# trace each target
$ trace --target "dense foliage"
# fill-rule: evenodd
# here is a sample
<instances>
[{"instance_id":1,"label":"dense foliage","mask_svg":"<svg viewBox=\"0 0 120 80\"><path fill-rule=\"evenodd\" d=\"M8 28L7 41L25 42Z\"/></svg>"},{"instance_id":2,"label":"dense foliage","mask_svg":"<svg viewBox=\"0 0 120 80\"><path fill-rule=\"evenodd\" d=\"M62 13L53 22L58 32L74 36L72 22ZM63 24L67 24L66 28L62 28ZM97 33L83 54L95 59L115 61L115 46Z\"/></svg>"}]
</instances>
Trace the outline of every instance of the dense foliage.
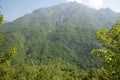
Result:
<instances>
[{"instance_id":1,"label":"dense foliage","mask_svg":"<svg viewBox=\"0 0 120 80\"><path fill-rule=\"evenodd\" d=\"M11 46L8 50L0 51L0 80L64 80L62 79L67 80L77 80L81 79L84 80L88 80L92 79L91 80L95 79L100 80L106 78L102 75L107 73L105 73L105 70L99 70L95 69L88 71L79 70L76 66L70 64L65 62L66 61L62 61L62 59L55 59L47 64L46 65L41 63L40 65L37 61L30 58L31 56L28 57L26 61L25 59L25 63L23 63L17 59L15 58L17 47L17 45L12 45L14 46ZM3 37L2 39L2 33L0 33L1 36L0 37L2 42ZM3 48L1 47L0 47L1 50ZM97 75L94 74L98 73L97 74Z\"/></svg>"},{"instance_id":2,"label":"dense foliage","mask_svg":"<svg viewBox=\"0 0 120 80\"><path fill-rule=\"evenodd\" d=\"M93 53L99 53L97 54L101 57L103 57L104 61L104 67L106 70L108 74L108 79L111 80L119 80L120 78L120 20L118 20L114 26L111 26L113 27L109 30L103 29L99 29L96 33L97 38L100 43L101 43L101 47L102 47L101 49L97 49L93 50Z\"/></svg>"},{"instance_id":3,"label":"dense foliage","mask_svg":"<svg viewBox=\"0 0 120 80\"><path fill-rule=\"evenodd\" d=\"M15 44L19 45L16 58L18 59L18 58L24 63L28 56L31 56L31 58L36 60L40 63L48 64L46 63L48 63L55 58L61 58L67 62L73 65L77 65L79 68L84 69L89 69L93 67L98 68L102 67L101 66L100 60L94 54L94 56L88 53L92 50L92 49L97 48L96 42L96 38L94 34L95 30L96 30L96 26L100 27L101 26L105 26L109 27L114 22L118 19L118 14L109 9L101 10L98 11L87 7L87 6L80 4L72 2L70 3L65 3L52 7L46 8L42 8L34 11L30 14L28 14L12 22L2 25L1 28L3 31L4 37L4 41L2 45L2 49L0 49L4 51L10 47L10 45Z\"/></svg>"},{"instance_id":4,"label":"dense foliage","mask_svg":"<svg viewBox=\"0 0 120 80\"><path fill-rule=\"evenodd\" d=\"M0 33L0 80L119 80L120 76L120 57L119 53L120 45L119 47L120 41L120 24L119 20L110 30L103 29L99 29L96 33L97 38L100 43L99 47L96 43L96 38L94 34L96 30L96 26L105 26L109 27L117 18L118 20L118 14L115 13L109 9L97 11L98 10L91 9L83 5L81 5L77 3L70 3L68 4L63 4L53 7L49 8L45 8L38 10L33 11L31 14L28 14L12 22L2 25ZM98 56L102 57L102 60L95 55L93 55L89 54L90 51L95 48L92 53L99 53ZM0 16L0 24L1 22L4 16ZM104 61L104 66L102 66L101 61ZM97 48L101 48L102 46L102 49L95 49ZM104 22L102 21L105 20Z\"/></svg>"}]
</instances>

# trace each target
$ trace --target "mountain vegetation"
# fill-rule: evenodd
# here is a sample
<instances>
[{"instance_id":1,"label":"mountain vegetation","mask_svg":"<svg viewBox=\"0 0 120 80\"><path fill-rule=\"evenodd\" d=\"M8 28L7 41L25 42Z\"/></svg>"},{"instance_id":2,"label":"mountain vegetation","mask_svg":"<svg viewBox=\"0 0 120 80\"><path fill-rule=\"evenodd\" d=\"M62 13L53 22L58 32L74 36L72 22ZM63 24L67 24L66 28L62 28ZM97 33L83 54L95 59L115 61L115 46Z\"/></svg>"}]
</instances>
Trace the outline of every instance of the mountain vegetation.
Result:
<instances>
[{"instance_id":1,"label":"mountain vegetation","mask_svg":"<svg viewBox=\"0 0 120 80\"><path fill-rule=\"evenodd\" d=\"M106 70L108 74L108 79L111 80L119 80L120 78L120 44L119 46L120 42L120 19L119 22L118 20L114 26L111 26L113 27L109 30L103 29L99 29L96 33L97 38L98 40L101 44L101 49L96 49L91 52L93 53L98 53L98 56L102 57L104 60L104 67Z\"/></svg>"},{"instance_id":2,"label":"mountain vegetation","mask_svg":"<svg viewBox=\"0 0 120 80\"><path fill-rule=\"evenodd\" d=\"M19 18L12 22L6 23L1 26L0 39L0 79L3 80L119 80L120 76L119 75L120 71L119 64L120 57L119 56L119 42L120 38L119 33L120 22L119 21L114 25L115 21L120 18L120 14L114 12L109 8L97 10L93 9L81 4L74 2L64 3L51 7L38 9L34 11L30 14L26 14L25 16ZM91 56L90 52L92 49L92 53L99 53ZM108 28L106 29L98 29L97 33L96 30L101 27ZM1 15L0 20L1 23L3 17ZM99 44L97 43L97 39L101 43ZM95 37L95 31L96 35Z\"/></svg>"}]
</instances>

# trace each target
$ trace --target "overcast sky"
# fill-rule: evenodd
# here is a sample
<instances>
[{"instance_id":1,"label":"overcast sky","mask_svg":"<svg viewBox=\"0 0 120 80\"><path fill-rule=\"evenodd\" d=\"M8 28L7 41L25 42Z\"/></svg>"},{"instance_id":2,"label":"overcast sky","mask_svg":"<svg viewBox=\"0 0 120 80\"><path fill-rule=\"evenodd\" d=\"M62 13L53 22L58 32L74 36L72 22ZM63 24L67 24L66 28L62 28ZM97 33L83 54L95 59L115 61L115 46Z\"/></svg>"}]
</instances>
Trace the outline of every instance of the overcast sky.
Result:
<instances>
[{"instance_id":1,"label":"overcast sky","mask_svg":"<svg viewBox=\"0 0 120 80\"><path fill-rule=\"evenodd\" d=\"M0 0L0 4L1 8L0 10L4 16L4 20L12 21L19 17L20 17L28 13L30 13L35 9L37 9L43 7L47 7L55 5L60 3L72 1L76 1L80 3L84 4L90 7L97 9L109 7L110 8L114 11L116 12L120 12L120 0Z\"/></svg>"}]
</instances>

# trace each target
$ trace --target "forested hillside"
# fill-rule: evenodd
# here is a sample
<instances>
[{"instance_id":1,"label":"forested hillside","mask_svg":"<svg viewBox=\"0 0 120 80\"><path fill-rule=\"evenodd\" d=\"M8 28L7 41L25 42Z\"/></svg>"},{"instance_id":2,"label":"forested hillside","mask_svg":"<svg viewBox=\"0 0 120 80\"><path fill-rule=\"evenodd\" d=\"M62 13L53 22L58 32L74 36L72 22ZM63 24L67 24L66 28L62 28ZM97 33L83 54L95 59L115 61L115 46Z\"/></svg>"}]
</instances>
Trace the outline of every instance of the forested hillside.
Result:
<instances>
[{"instance_id":1,"label":"forested hillside","mask_svg":"<svg viewBox=\"0 0 120 80\"><path fill-rule=\"evenodd\" d=\"M119 48L120 41L119 43L120 37L120 21L117 21L120 17L120 14L115 12L108 8L104 9L96 10L75 2L70 2L68 3L64 3L51 7L38 9L29 14L24 15L24 16L17 19L15 21L3 24L0 28L1 29L0 34L0 80L119 80L120 68L119 60L120 60L119 54L120 46ZM0 24L4 16L0 15ZM94 55L90 54L91 53L99 53ZM98 29L99 27L103 27L102 29ZM98 40L100 44L96 41ZM115 24L116 21L118 22ZM96 36L95 34L96 31Z\"/></svg>"},{"instance_id":2,"label":"forested hillside","mask_svg":"<svg viewBox=\"0 0 120 80\"><path fill-rule=\"evenodd\" d=\"M110 28L117 19L119 19L119 15L108 8L104 9L96 10L75 2L71 2L69 3L63 3L52 7L44 8L39 9L35 10L31 13L19 18L12 22L4 24L1 28L3 32L4 36L4 41L2 45L2 51L6 50L11 44L16 44L20 47L18 47L17 56L16 58L21 60L20 61L24 63L26 59L31 58L35 60L40 64L42 63L47 64L55 59L59 58L65 61L82 69L99 68L100 68L102 64L100 62L99 58L98 58L94 55L89 54L92 49L97 48L99 47L96 42L96 38L94 34L96 30L97 27L103 27Z\"/></svg>"}]
</instances>

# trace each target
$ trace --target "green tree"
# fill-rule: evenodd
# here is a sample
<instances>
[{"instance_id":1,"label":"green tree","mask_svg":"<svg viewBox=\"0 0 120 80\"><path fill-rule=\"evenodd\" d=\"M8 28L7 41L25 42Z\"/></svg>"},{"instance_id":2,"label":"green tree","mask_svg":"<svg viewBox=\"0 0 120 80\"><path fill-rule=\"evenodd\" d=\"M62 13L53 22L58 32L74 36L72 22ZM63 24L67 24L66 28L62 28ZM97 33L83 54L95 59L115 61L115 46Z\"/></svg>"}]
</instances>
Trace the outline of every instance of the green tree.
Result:
<instances>
[{"instance_id":1,"label":"green tree","mask_svg":"<svg viewBox=\"0 0 120 80\"><path fill-rule=\"evenodd\" d=\"M15 56L17 48L17 47L16 43L15 45L10 45L12 46L8 49L4 51L0 51L0 80L8 80L12 79L13 74L12 76L13 71L13 68L11 68L12 61L11 61L14 56ZM2 32L0 29L0 44L2 44L3 38ZM1 24L3 19L3 15L1 13L0 15L0 24ZM1 45L0 48L1 50Z\"/></svg>"},{"instance_id":2,"label":"green tree","mask_svg":"<svg viewBox=\"0 0 120 80\"><path fill-rule=\"evenodd\" d=\"M2 31L0 29L0 45L2 42ZM0 23L1 25L3 18L3 16L0 12Z\"/></svg>"},{"instance_id":3,"label":"green tree","mask_svg":"<svg viewBox=\"0 0 120 80\"><path fill-rule=\"evenodd\" d=\"M1 25L3 18L3 16L0 12L0 23Z\"/></svg>"},{"instance_id":4,"label":"green tree","mask_svg":"<svg viewBox=\"0 0 120 80\"><path fill-rule=\"evenodd\" d=\"M103 58L104 60L104 67L106 70L108 74L108 80L119 80L120 78L120 20L118 20L114 26L111 26L113 27L109 30L103 28L99 29L98 30L96 33L97 38L100 44L101 49L96 49L92 50L92 53L98 53L98 56Z\"/></svg>"},{"instance_id":5,"label":"green tree","mask_svg":"<svg viewBox=\"0 0 120 80\"><path fill-rule=\"evenodd\" d=\"M39 66L35 65L25 64L19 61L20 60L15 58L17 54L17 45L16 43L14 44L10 45L12 44L7 45L10 47L8 48L7 48L4 50L2 50L2 46L0 46L0 80L15 80L13 79L22 80L35 80L34 78L36 77L38 70L37 66L38 67ZM0 44L1 44L6 41L3 39L3 35L1 29L0 32ZM0 15L0 24L2 23L3 17L4 16Z\"/></svg>"}]
</instances>

